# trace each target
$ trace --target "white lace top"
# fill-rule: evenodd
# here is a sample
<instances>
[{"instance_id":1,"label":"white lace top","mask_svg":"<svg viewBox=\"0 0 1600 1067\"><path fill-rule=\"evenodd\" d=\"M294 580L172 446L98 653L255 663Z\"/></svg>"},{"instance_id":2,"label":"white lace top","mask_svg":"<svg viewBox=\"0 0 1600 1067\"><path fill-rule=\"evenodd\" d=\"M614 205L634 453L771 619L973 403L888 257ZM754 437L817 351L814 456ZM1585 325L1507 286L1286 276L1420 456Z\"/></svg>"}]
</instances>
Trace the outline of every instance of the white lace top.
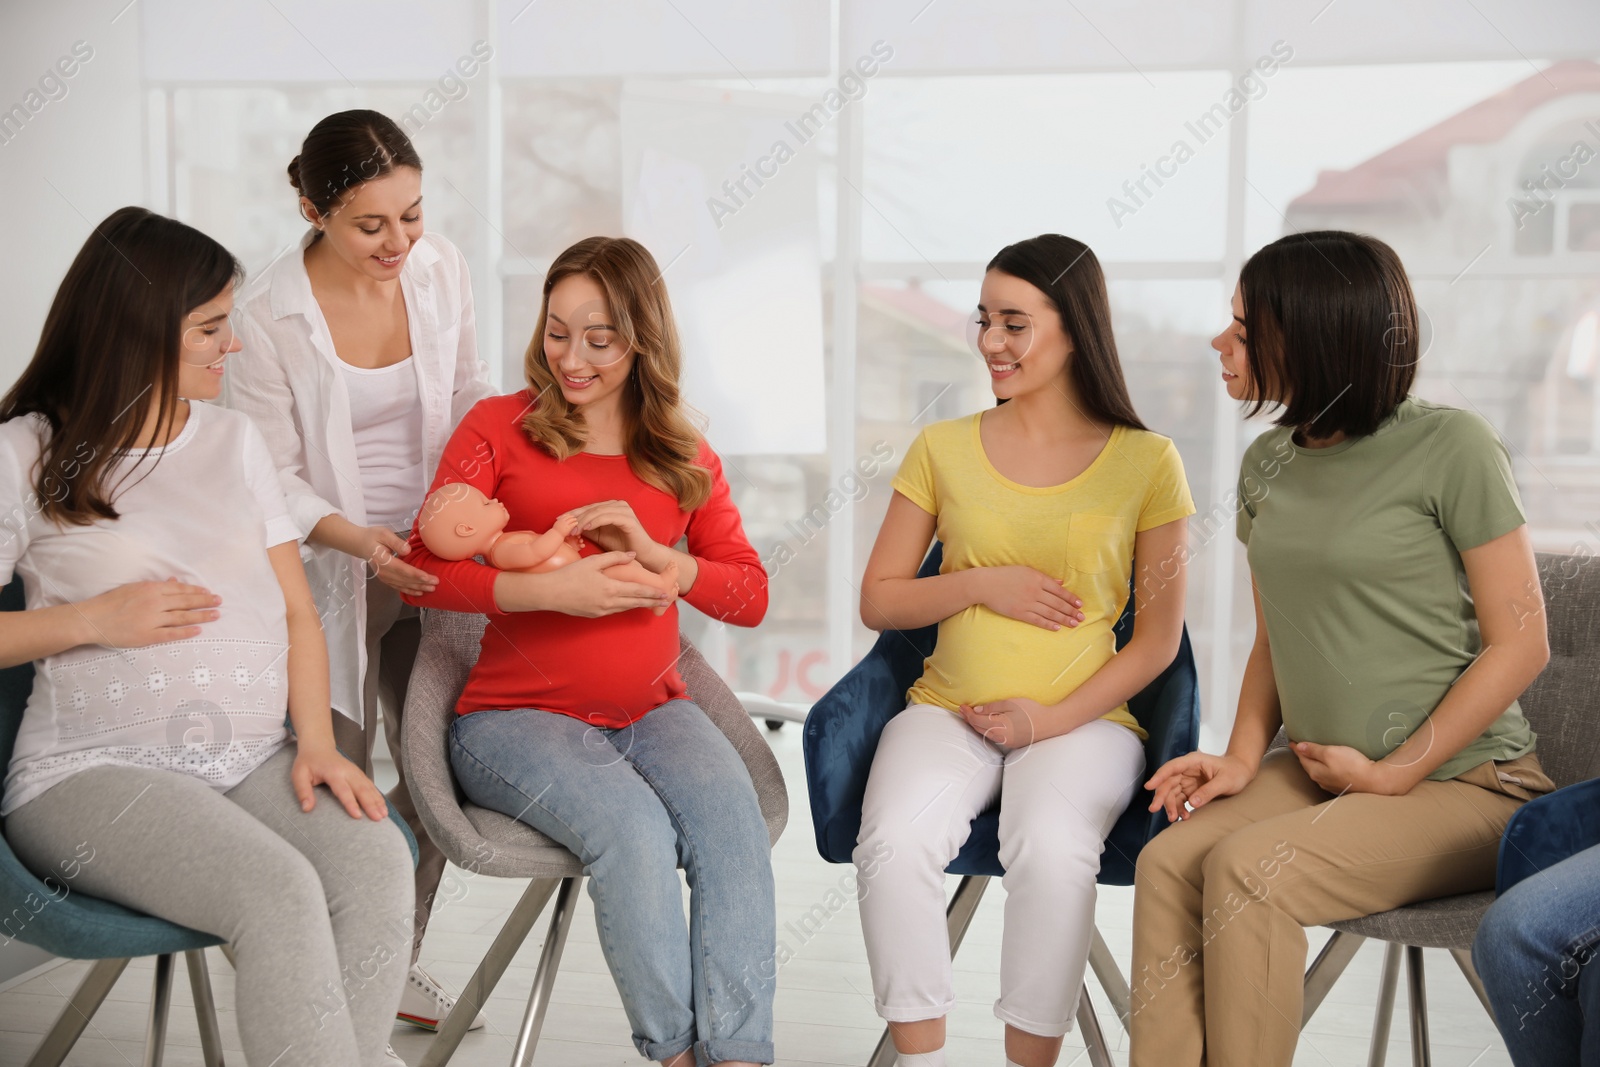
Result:
<instances>
[{"instance_id":1,"label":"white lace top","mask_svg":"<svg viewBox=\"0 0 1600 1067\"><path fill-rule=\"evenodd\" d=\"M223 791L237 784L286 742L288 644L284 601L265 549L298 538L264 440L247 415L193 401L185 428L165 448L129 454L111 474L110 486L132 469L112 498L119 518L60 528L42 514L34 476L49 427L43 417L31 416L0 424L0 585L20 574L29 610L81 601L129 582L173 578L207 587L222 598L219 617L194 638L135 649L114 649L101 644L80 646L36 662L35 680L4 785L2 817L73 773L103 764L157 768L193 775ZM63 481L77 474L72 457L56 475Z\"/></svg>"}]
</instances>

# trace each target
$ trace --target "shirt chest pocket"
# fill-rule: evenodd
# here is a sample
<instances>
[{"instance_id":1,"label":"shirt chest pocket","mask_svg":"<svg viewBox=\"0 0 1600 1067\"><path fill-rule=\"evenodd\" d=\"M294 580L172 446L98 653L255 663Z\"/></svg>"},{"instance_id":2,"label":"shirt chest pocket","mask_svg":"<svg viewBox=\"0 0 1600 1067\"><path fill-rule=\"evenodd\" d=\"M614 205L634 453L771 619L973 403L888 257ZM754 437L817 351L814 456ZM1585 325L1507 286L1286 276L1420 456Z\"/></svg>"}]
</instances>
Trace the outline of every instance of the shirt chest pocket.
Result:
<instances>
[{"instance_id":1,"label":"shirt chest pocket","mask_svg":"<svg viewBox=\"0 0 1600 1067\"><path fill-rule=\"evenodd\" d=\"M1120 569L1123 560L1132 556L1129 544L1131 533L1129 521L1119 516L1075 512L1070 516L1066 540L1067 565L1073 570L1083 574L1102 574Z\"/></svg>"}]
</instances>

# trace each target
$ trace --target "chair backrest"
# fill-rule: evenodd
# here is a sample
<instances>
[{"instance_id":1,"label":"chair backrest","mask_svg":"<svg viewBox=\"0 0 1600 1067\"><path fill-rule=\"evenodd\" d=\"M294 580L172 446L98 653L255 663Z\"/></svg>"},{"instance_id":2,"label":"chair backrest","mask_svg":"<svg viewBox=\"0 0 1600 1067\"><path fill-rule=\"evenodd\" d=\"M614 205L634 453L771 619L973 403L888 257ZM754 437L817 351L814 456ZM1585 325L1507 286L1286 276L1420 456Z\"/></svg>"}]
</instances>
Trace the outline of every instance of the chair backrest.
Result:
<instances>
[{"instance_id":1,"label":"chair backrest","mask_svg":"<svg viewBox=\"0 0 1600 1067\"><path fill-rule=\"evenodd\" d=\"M849 863L860 827L862 798L880 734L890 718L904 708L905 693L920 674L937 638L937 625L906 631L884 631L863 659L848 671L813 707L806 720L803 744L815 836L819 853L828 862ZM1186 627L1175 659L1160 675L1128 704L1132 713L1149 734L1145 744L1147 768L1197 748L1199 724L1198 676ZM1151 794L1141 789L1108 836L1099 879L1103 884L1132 885L1136 857L1146 842L1168 824L1164 812L1147 812ZM995 875L1004 873L998 859L998 808L992 808L975 819L966 846L947 869L950 873ZM1132 595L1114 628L1118 649L1127 643L1134 629L1134 599ZM939 573L943 547L936 542L917 573L920 578Z\"/></svg>"},{"instance_id":2,"label":"chair backrest","mask_svg":"<svg viewBox=\"0 0 1600 1067\"><path fill-rule=\"evenodd\" d=\"M1550 648L1550 662L1519 699L1523 710L1538 736L1537 751L1545 771L1559 788L1600 775L1600 644L1600 559L1593 555L1540 554L1537 558Z\"/></svg>"},{"instance_id":3,"label":"chair backrest","mask_svg":"<svg viewBox=\"0 0 1600 1067\"><path fill-rule=\"evenodd\" d=\"M479 654L486 616L428 609L423 612L423 633L408 687L402 739L402 756L413 799L429 835L456 864L490 876L529 877L530 866L550 865L549 877L565 876L572 860L565 850L530 829L510 842L499 834L492 845L474 822L474 813L488 826L501 822L497 817L484 820L478 808L470 810L451 770L447 730L455 714L454 709ZM691 642L682 638L678 669L690 696L731 742L750 772L773 843L781 833L788 818L787 789L773 752L742 705ZM553 850L565 858L552 865L547 857Z\"/></svg>"}]
</instances>

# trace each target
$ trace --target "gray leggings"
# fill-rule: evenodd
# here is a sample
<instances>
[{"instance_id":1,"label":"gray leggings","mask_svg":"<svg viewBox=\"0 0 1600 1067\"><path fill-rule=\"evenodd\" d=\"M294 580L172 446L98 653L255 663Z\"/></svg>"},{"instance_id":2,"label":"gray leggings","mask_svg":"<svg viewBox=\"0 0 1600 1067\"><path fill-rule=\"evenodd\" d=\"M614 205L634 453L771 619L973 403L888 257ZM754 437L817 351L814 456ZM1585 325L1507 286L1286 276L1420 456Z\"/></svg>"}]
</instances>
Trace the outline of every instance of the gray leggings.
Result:
<instances>
[{"instance_id":1,"label":"gray leggings","mask_svg":"<svg viewBox=\"0 0 1600 1067\"><path fill-rule=\"evenodd\" d=\"M106 766L81 770L10 814L5 833L19 857L35 872L75 869L69 888L221 937L235 947L237 1023L249 1067L381 1067L410 960L413 875L409 849L392 821L354 820L325 787L317 787L315 809L302 813L289 778L296 747L291 743L225 794L188 775L170 771Z\"/></svg>"}]
</instances>

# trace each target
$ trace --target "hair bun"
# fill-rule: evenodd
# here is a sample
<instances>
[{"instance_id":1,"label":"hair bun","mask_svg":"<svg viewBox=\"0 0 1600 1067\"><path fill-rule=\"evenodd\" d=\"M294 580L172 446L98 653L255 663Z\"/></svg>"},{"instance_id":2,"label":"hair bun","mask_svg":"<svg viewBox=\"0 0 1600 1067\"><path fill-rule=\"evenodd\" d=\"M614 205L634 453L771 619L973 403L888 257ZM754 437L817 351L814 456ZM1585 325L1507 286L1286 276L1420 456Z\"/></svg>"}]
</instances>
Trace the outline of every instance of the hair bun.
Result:
<instances>
[{"instance_id":1,"label":"hair bun","mask_svg":"<svg viewBox=\"0 0 1600 1067\"><path fill-rule=\"evenodd\" d=\"M329 215L355 188L368 181L383 177L396 167L405 166L421 171L421 161L405 132L391 120L376 111L352 110L327 116L315 125L302 142L299 156L289 164L288 171L291 181L317 217Z\"/></svg>"}]
</instances>

